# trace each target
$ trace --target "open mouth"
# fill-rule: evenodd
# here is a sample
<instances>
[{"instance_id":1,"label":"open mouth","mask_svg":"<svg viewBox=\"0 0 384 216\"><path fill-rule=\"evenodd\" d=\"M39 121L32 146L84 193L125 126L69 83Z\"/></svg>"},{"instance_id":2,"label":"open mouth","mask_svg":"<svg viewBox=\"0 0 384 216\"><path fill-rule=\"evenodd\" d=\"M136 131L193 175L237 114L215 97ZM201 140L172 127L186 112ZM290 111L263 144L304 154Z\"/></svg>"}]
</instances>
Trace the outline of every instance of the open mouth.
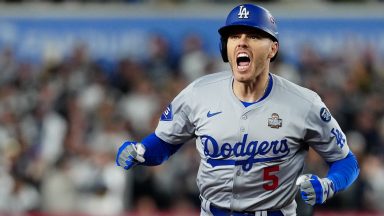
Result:
<instances>
[{"instance_id":1,"label":"open mouth","mask_svg":"<svg viewBox=\"0 0 384 216\"><path fill-rule=\"evenodd\" d=\"M238 70L240 71L244 71L248 69L250 64L250 59L248 55L249 54L243 53L239 53L237 56L236 61Z\"/></svg>"}]
</instances>

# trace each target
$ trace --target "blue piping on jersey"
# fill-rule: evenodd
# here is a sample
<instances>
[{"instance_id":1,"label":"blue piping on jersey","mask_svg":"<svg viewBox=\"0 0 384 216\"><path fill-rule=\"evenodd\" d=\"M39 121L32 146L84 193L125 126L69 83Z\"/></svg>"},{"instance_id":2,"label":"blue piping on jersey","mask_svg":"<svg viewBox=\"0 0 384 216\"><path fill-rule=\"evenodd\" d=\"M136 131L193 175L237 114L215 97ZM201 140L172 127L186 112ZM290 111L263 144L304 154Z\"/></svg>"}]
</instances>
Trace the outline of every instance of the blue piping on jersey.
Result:
<instances>
[{"instance_id":1,"label":"blue piping on jersey","mask_svg":"<svg viewBox=\"0 0 384 216\"><path fill-rule=\"evenodd\" d=\"M207 162L213 167L217 166L230 165L235 165L233 166L241 165L243 170L247 172L248 171L252 168L254 163L262 162L266 162L278 160L285 157L289 152L289 150L286 155L276 156L277 157L263 158L249 158L245 160L241 160L221 159L213 159L211 158L207 159Z\"/></svg>"},{"instance_id":2,"label":"blue piping on jersey","mask_svg":"<svg viewBox=\"0 0 384 216\"><path fill-rule=\"evenodd\" d=\"M348 187L356 180L358 176L360 171L359 167L358 162L355 156L352 152L348 152L350 153L343 159L330 163L329 164L330 168L328 172L327 177L328 178L333 182L335 192L344 190Z\"/></svg>"},{"instance_id":3,"label":"blue piping on jersey","mask_svg":"<svg viewBox=\"0 0 384 216\"><path fill-rule=\"evenodd\" d=\"M146 149L144 156L145 162L140 164L150 166L155 166L160 164L167 160L167 159L177 151L178 151L183 144L173 145L164 141L158 137L157 137L155 133L152 133L143 139L141 142L145 147Z\"/></svg>"},{"instance_id":4,"label":"blue piping on jersey","mask_svg":"<svg viewBox=\"0 0 384 216\"><path fill-rule=\"evenodd\" d=\"M269 73L268 75L269 77L268 81L268 85L263 96L258 100L255 102L247 102L241 101L244 106L247 107L253 104L255 104L264 100L270 93L272 89L273 83L273 79L271 74Z\"/></svg>"}]
</instances>

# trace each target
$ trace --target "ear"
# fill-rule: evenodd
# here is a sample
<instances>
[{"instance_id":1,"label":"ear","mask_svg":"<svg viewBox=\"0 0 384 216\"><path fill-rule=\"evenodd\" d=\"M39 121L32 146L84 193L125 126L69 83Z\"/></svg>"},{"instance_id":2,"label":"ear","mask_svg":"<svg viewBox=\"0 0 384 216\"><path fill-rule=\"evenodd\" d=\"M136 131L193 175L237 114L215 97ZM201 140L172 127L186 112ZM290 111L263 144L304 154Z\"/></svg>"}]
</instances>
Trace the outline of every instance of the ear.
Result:
<instances>
[{"instance_id":1,"label":"ear","mask_svg":"<svg viewBox=\"0 0 384 216\"><path fill-rule=\"evenodd\" d=\"M271 49L268 56L269 58L274 59L276 57L279 47L279 46L278 42L274 41L273 41L271 45Z\"/></svg>"},{"instance_id":2,"label":"ear","mask_svg":"<svg viewBox=\"0 0 384 216\"><path fill-rule=\"evenodd\" d=\"M221 37L220 40L220 51L222 58L224 62L228 62L227 47L227 38L223 37Z\"/></svg>"}]
</instances>

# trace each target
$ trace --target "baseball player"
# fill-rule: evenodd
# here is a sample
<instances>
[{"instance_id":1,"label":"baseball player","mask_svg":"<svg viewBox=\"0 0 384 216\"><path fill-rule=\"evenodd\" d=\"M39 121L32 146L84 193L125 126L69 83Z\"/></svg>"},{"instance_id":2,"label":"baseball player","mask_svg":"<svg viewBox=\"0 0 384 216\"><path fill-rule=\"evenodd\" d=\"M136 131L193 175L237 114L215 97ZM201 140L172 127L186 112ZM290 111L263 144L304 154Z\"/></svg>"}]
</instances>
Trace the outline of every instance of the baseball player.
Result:
<instances>
[{"instance_id":1,"label":"baseball player","mask_svg":"<svg viewBox=\"0 0 384 216\"><path fill-rule=\"evenodd\" d=\"M208 75L195 80L175 97L161 116L156 131L139 142L127 141L119 148L116 159L117 165L127 170L138 164L150 166L160 164L166 160L190 139L196 138L196 148L201 158L197 179L201 202L201 215L266 215L271 216L296 215L295 195L300 189L303 200L310 205L322 204L336 193L350 186L357 177L359 172L357 160L348 147L345 135L320 98L315 92L292 83L269 72L270 62L274 60L278 52L279 44L276 22L270 12L258 5L244 4L236 7L229 13L225 25L218 30L221 37L221 54L224 61L229 63L232 70ZM328 176L321 178L314 174L302 174L306 155L310 146L329 164Z\"/></svg>"}]
</instances>

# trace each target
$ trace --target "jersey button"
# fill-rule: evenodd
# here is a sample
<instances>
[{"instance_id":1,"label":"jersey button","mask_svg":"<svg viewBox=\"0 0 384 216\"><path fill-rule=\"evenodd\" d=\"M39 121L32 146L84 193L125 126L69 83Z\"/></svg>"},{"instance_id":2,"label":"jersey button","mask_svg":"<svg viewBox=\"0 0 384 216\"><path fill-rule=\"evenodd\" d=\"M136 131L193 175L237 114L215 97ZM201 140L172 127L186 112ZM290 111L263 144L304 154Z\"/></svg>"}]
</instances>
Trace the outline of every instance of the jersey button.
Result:
<instances>
[{"instance_id":1,"label":"jersey button","mask_svg":"<svg viewBox=\"0 0 384 216\"><path fill-rule=\"evenodd\" d=\"M241 171L239 169L236 173L237 176L240 176L241 175Z\"/></svg>"},{"instance_id":2,"label":"jersey button","mask_svg":"<svg viewBox=\"0 0 384 216\"><path fill-rule=\"evenodd\" d=\"M246 114L245 116L244 114L242 117L243 120L246 120L247 118Z\"/></svg>"},{"instance_id":3,"label":"jersey button","mask_svg":"<svg viewBox=\"0 0 384 216\"><path fill-rule=\"evenodd\" d=\"M245 128L244 127L240 127L240 131L243 132L245 131Z\"/></svg>"}]
</instances>

